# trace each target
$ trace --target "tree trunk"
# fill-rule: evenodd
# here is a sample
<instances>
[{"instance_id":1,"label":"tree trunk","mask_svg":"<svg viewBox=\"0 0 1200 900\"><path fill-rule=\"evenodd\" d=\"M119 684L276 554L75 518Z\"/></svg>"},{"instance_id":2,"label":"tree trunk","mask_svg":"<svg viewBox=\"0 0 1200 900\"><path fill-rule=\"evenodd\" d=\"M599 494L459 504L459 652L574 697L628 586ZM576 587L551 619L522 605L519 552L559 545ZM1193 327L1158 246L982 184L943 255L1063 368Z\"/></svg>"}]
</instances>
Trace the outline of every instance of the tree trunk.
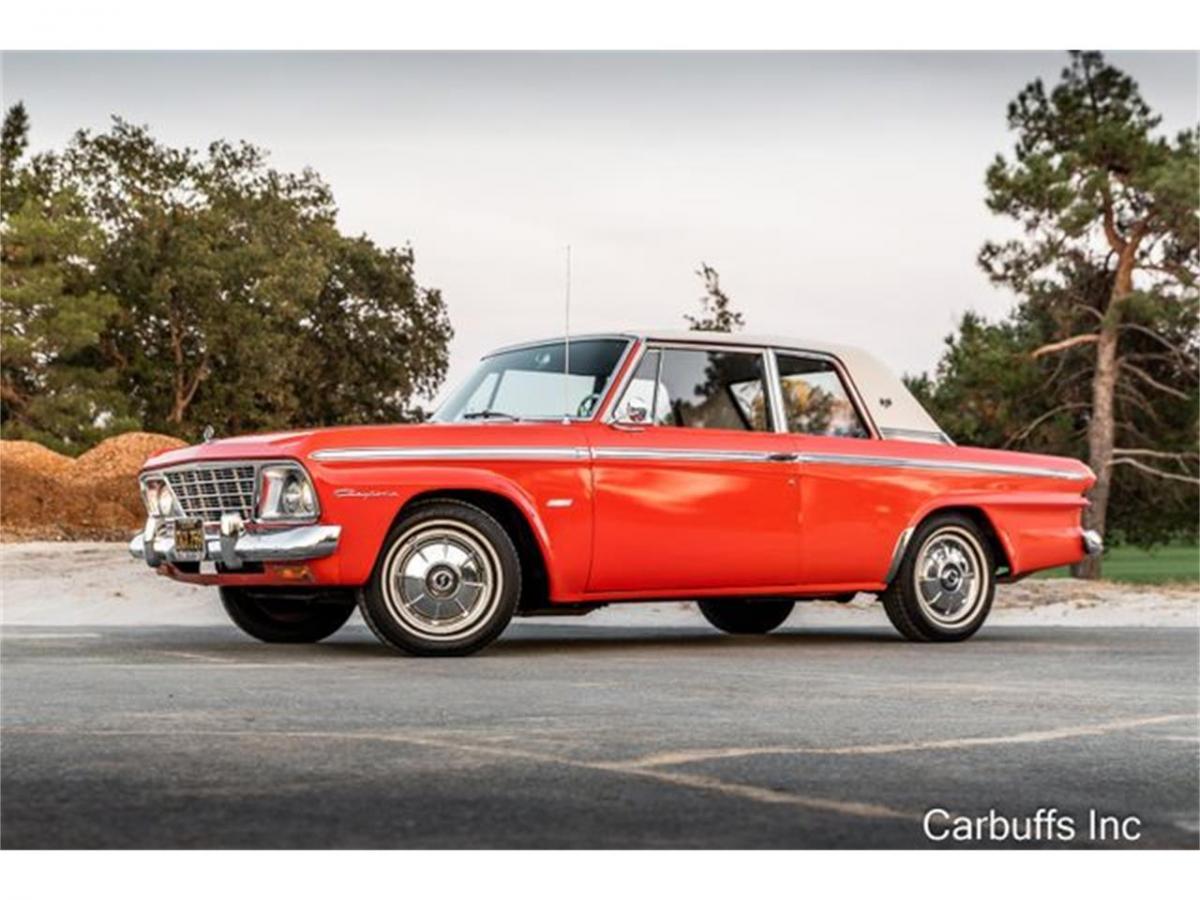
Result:
<instances>
[{"instance_id":1,"label":"tree trunk","mask_svg":"<svg viewBox=\"0 0 1200 900\"><path fill-rule=\"evenodd\" d=\"M1132 291L1133 252L1127 249L1119 262L1108 307L1102 320L1096 346L1096 359L1092 382L1092 406L1088 429L1088 463L1097 479L1089 494L1090 505L1083 513L1083 526L1105 536L1107 509L1111 487L1113 450L1115 442L1115 423L1114 398L1119 366L1117 348L1123 301ZM1073 567L1073 574L1081 578L1096 579L1101 576L1101 556L1089 556Z\"/></svg>"},{"instance_id":2,"label":"tree trunk","mask_svg":"<svg viewBox=\"0 0 1200 900\"><path fill-rule=\"evenodd\" d=\"M1110 327L1106 319L1097 343L1096 364L1092 382L1092 406L1088 429L1089 464L1097 479L1089 494L1090 506L1085 509L1083 516L1084 527L1097 531L1101 536L1105 533L1107 508L1111 485L1111 461L1113 453L1115 426L1113 405L1117 372L1117 331L1115 323ZM1076 577L1095 579L1101 576L1101 557L1088 556L1074 567Z\"/></svg>"}]
</instances>

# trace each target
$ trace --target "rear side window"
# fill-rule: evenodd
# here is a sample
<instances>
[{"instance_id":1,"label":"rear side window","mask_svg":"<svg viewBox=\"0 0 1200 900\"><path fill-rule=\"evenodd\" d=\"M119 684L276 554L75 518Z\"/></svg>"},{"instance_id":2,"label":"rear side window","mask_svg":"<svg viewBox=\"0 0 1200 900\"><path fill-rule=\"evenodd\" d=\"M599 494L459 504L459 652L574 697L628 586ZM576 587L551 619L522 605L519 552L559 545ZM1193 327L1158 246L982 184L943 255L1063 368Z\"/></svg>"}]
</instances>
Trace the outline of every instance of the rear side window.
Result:
<instances>
[{"instance_id":1,"label":"rear side window","mask_svg":"<svg viewBox=\"0 0 1200 900\"><path fill-rule=\"evenodd\" d=\"M865 438L870 436L835 366L829 360L777 354L783 404L789 432L811 435Z\"/></svg>"},{"instance_id":2,"label":"rear side window","mask_svg":"<svg viewBox=\"0 0 1200 900\"><path fill-rule=\"evenodd\" d=\"M765 384L762 354L757 353L663 348L649 352L633 378L630 392L636 390L640 398L651 400L646 405L655 424L675 427L755 431L769 431L773 428ZM657 375L652 374L650 366L657 366Z\"/></svg>"}]
</instances>

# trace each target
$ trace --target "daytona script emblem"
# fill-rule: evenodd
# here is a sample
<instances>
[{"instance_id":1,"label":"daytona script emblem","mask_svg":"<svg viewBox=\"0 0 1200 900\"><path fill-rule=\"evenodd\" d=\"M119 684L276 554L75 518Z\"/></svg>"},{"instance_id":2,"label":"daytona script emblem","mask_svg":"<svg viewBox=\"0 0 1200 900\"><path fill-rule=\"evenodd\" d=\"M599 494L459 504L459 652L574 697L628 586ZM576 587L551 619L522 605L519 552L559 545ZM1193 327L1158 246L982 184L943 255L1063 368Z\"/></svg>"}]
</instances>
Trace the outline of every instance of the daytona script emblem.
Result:
<instances>
[{"instance_id":1,"label":"daytona script emblem","mask_svg":"<svg viewBox=\"0 0 1200 900\"><path fill-rule=\"evenodd\" d=\"M339 498L367 499L384 498L393 498L397 496L396 491L366 489L340 488L333 491L333 496Z\"/></svg>"}]
</instances>

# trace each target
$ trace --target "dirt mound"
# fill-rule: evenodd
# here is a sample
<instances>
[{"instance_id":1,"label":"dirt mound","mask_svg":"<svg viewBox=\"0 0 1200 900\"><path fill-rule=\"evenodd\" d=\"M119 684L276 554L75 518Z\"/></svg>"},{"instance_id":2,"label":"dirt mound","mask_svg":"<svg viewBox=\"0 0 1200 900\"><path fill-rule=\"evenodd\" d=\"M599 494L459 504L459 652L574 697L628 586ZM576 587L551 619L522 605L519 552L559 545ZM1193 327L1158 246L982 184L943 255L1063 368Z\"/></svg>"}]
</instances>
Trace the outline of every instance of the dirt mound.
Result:
<instances>
[{"instance_id":1,"label":"dirt mound","mask_svg":"<svg viewBox=\"0 0 1200 900\"><path fill-rule=\"evenodd\" d=\"M17 440L0 441L2 452L0 459L5 466L16 466L52 474L70 466L74 460L31 441Z\"/></svg>"},{"instance_id":2,"label":"dirt mound","mask_svg":"<svg viewBox=\"0 0 1200 900\"><path fill-rule=\"evenodd\" d=\"M63 540L124 538L138 529L145 517L135 476L148 457L158 451L184 446L184 442L166 435L132 432L107 439L74 460L28 441L0 441L0 538L6 541L42 539Z\"/></svg>"}]
</instances>

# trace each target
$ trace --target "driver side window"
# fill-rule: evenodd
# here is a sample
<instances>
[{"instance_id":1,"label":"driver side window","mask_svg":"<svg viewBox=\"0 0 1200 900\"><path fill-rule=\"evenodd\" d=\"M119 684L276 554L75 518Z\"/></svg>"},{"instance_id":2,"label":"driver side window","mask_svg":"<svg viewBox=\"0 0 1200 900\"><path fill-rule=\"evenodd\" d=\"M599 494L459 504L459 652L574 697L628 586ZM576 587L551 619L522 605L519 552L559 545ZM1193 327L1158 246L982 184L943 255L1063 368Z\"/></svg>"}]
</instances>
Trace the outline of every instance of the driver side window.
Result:
<instances>
[{"instance_id":1,"label":"driver side window","mask_svg":"<svg viewBox=\"0 0 1200 900\"><path fill-rule=\"evenodd\" d=\"M773 426L765 383L762 354L742 351L722 351L695 349L658 348L646 351L616 410L616 418L636 421L644 410L644 420L660 426L751 431L771 431Z\"/></svg>"}]
</instances>

